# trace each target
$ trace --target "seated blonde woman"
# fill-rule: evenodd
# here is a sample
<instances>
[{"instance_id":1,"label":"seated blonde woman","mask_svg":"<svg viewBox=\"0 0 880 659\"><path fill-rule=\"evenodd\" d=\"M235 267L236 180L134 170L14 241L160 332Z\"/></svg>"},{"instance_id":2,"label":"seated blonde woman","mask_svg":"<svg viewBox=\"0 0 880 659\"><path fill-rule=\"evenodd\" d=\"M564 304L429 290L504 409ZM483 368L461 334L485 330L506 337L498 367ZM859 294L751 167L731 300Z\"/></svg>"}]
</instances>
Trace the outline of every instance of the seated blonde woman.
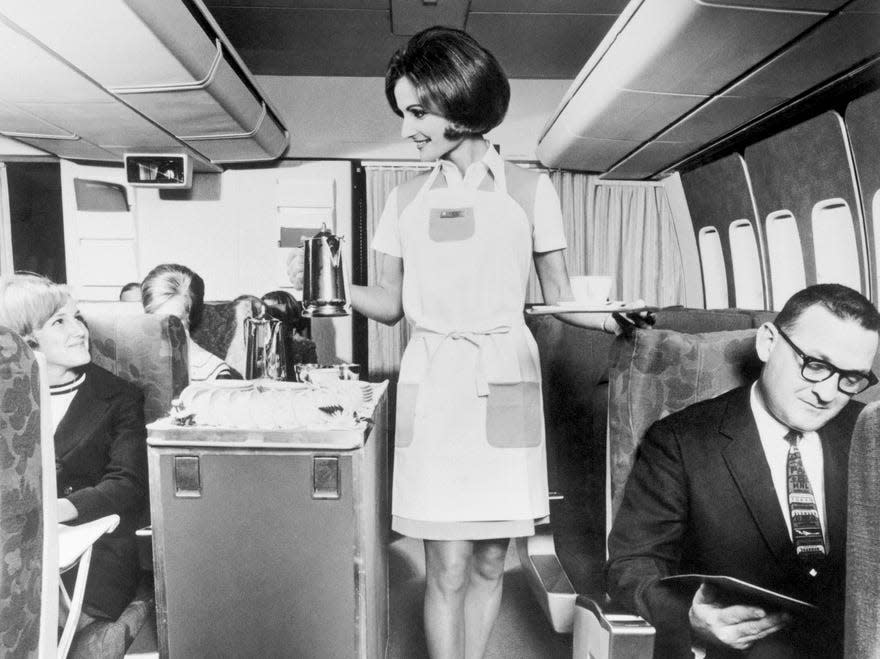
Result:
<instances>
[{"instance_id":1,"label":"seated blonde woman","mask_svg":"<svg viewBox=\"0 0 880 659\"><path fill-rule=\"evenodd\" d=\"M173 315L180 318L187 332L188 348L189 378L191 382L218 379L241 379L240 374L220 358L206 350L193 341L190 335L190 329L198 324L204 302L204 282L200 276L185 266L177 264L161 264L148 273L141 285L143 307L147 313Z\"/></svg>"},{"instance_id":2,"label":"seated blonde woman","mask_svg":"<svg viewBox=\"0 0 880 659\"><path fill-rule=\"evenodd\" d=\"M45 356L53 422L58 498L58 522L77 525L113 514L119 515L120 523L115 531L102 537L94 546L78 629L97 619L116 620L134 596L139 577L139 568L135 532L147 502L146 434L143 410L144 396L137 387L91 363L88 331L67 288L38 275L18 274L0 277L0 323L17 332L32 348ZM75 569L61 576L70 591L75 579Z\"/></svg>"}]
</instances>

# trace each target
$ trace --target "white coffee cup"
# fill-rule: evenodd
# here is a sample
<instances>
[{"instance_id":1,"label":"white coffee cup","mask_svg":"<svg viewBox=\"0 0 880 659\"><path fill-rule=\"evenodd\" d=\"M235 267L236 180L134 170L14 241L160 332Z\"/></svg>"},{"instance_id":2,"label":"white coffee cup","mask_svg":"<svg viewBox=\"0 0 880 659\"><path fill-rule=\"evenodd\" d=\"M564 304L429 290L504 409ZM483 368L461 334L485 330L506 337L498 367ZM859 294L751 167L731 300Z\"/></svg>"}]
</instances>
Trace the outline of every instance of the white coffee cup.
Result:
<instances>
[{"instance_id":1,"label":"white coffee cup","mask_svg":"<svg viewBox=\"0 0 880 659\"><path fill-rule=\"evenodd\" d=\"M574 276L570 277L570 284L576 302L580 304L593 305L605 304L608 300L613 281L612 276L600 275L591 275L587 276Z\"/></svg>"}]
</instances>

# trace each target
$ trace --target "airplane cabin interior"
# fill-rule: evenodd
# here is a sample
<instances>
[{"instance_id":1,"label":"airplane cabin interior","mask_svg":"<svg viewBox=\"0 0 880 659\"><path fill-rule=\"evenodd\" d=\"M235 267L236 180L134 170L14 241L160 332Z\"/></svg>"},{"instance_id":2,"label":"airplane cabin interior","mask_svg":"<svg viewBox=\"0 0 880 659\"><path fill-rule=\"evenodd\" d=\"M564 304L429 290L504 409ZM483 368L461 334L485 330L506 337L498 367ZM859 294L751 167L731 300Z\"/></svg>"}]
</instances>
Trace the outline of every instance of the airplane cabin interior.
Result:
<instances>
[{"instance_id":1,"label":"airplane cabin interior","mask_svg":"<svg viewBox=\"0 0 880 659\"><path fill-rule=\"evenodd\" d=\"M522 312L540 358L550 517L530 536L513 539L508 550L502 605L485 657L652 657L655 630L643 617L615 608L606 594L607 540L643 437L655 420L753 381L761 371L754 338L796 292L814 284L841 283L880 304L880 2L873 0L136 0L0 1L0 276L27 270L69 287L88 330L92 363L137 386L144 396L149 506L138 534L141 576L136 595L118 618L76 629L61 619L82 609L83 583L68 593L61 575L74 566L87 576L93 543L112 528L58 524L54 502L60 494L49 475L55 452L45 357L17 332L0 326L0 543L0 647L5 657L428 657L421 616L426 563L419 542L391 530L392 477L401 356L418 332L404 320L389 326L346 309L318 309L298 343L287 344L288 369L271 371L267 351L279 341L256 306L267 291L286 291L302 304L311 286L329 286L345 301L347 285L375 285L382 263L371 246L392 189L430 171L385 100L384 74L391 54L422 29L439 24L465 31L494 54L510 80L511 98L506 119L485 137L506 161L549 177L561 205L568 275L610 277L606 299L650 309L653 326L616 334L572 325L546 311L539 274L532 268ZM877 561L860 543L870 538L871 481L880 473L880 449L852 440L850 489L846 656L867 658L880 651L870 632ZM164 263L184 264L204 279L204 309L198 326L119 298L120 289ZM193 342L244 377L215 387L192 380ZM332 262L297 289L288 274L292 255L310 242L313 263L332 251ZM337 423L346 402L319 398L326 378L353 400L355 423ZM181 421L187 408L214 411L223 418L214 426ZM306 391L325 412L290 405L283 396ZM853 397L868 405L880 399L877 386Z\"/></svg>"}]
</instances>

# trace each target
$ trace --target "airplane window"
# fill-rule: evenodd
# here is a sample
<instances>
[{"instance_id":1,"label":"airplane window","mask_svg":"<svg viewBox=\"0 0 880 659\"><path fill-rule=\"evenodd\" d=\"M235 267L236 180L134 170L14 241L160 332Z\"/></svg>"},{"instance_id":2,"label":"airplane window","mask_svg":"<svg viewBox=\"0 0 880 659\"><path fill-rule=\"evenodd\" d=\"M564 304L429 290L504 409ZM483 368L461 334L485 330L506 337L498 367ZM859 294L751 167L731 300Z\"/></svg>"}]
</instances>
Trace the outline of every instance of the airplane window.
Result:
<instances>
[{"instance_id":1,"label":"airplane window","mask_svg":"<svg viewBox=\"0 0 880 659\"><path fill-rule=\"evenodd\" d=\"M781 210L768 214L766 221L767 246L770 269L770 278L774 310L780 310L791 295L806 286L806 280L800 239L795 218L790 211Z\"/></svg>"},{"instance_id":2,"label":"airplane window","mask_svg":"<svg viewBox=\"0 0 880 659\"><path fill-rule=\"evenodd\" d=\"M728 307L728 297L727 282L724 264L722 248L718 231L713 227L703 227L699 233L699 249L702 267L705 298L705 305L707 309Z\"/></svg>"},{"instance_id":3,"label":"airplane window","mask_svg":"<svg viewBox=\"0 0 880 659\"><path fill-rule=\"evenodd\" d=\"M764 309L764 300L758 246L753 226L749 220L741 219L731 223L729 228L736 306L747 309Z\"/></svg>"},{"instance_id":4,"label":"airplane window","mask_svg":"<svg viewBox=\"0 0 880 659\"><path fill-rule=\"evenodd\" d=\"M851 211L844 199L831 199L818 202L812 209L812 227L817 279L817 283L839 283L861 291L860 271L859 266L860 261Z\"/></svg>"}]
</instances>

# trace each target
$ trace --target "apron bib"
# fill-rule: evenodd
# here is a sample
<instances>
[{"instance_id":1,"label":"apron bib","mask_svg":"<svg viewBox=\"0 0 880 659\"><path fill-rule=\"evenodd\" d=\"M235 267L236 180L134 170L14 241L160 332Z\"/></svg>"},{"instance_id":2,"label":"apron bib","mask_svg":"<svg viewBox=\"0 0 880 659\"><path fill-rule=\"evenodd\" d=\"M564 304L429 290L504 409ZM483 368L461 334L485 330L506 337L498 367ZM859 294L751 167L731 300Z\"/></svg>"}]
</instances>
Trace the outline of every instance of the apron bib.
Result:
<instances>
[{"instance_id":1,"label":"apron bib","mask_svg":"<svg viewBox=\"0 0 880 659\"><path fill-rule=\"evenodd\" d=\"M531 225L507 193L503 174L495 179L495 191L474 190L464 185L434 188L441 170L437 165L413 200L410 230L405 244L404 307L417 308L415 330L402 360L398 385L393 493L393 515L421 521L487 521L536 519L548 515L546 462L538 354L533 337L524 324L522 306L531 253Z\"/></svg>"}]
</instances>

